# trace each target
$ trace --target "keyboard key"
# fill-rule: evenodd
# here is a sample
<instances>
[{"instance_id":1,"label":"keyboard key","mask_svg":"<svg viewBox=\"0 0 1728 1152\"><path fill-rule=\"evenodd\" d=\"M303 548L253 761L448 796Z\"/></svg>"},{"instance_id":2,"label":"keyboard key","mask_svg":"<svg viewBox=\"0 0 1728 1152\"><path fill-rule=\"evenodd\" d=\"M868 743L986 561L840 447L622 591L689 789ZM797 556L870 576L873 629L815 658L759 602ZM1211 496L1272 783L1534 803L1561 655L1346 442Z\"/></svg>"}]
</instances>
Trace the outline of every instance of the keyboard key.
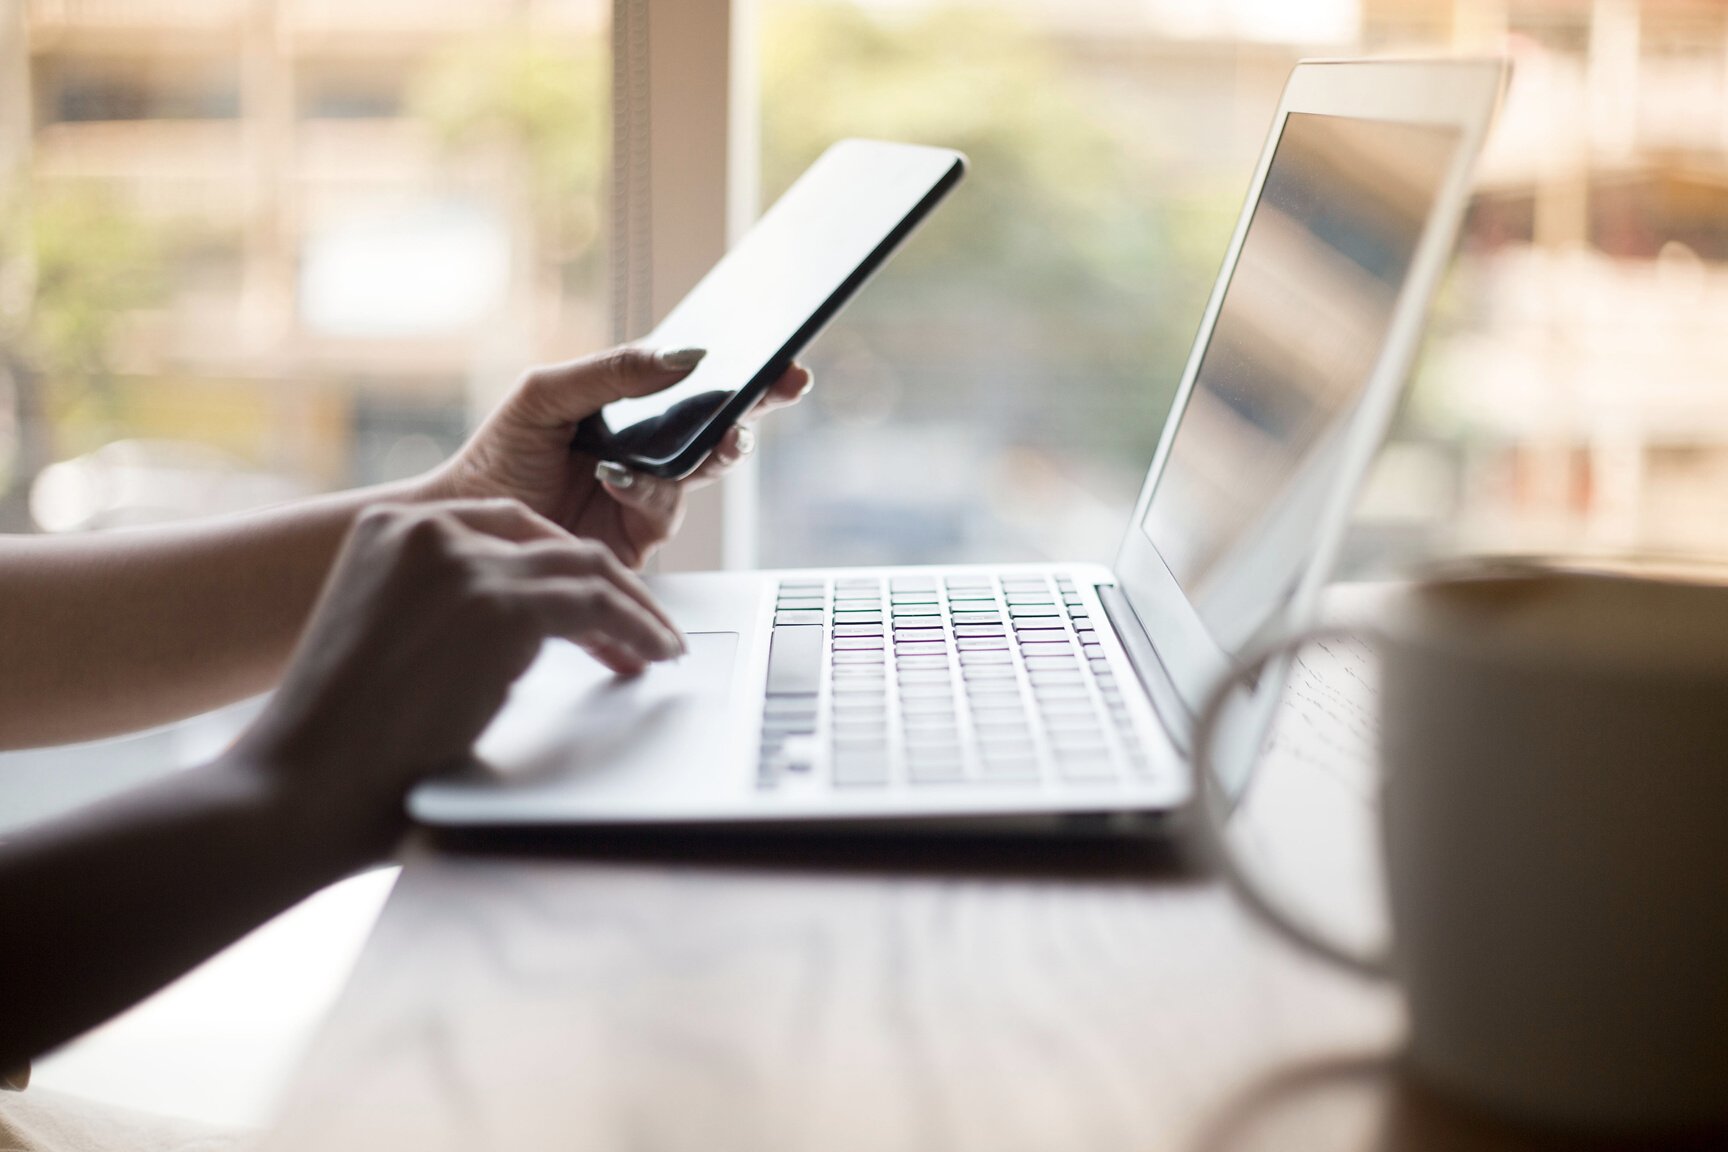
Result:
<instances>
[{"instance_id":1,"label":"keyboard key","mask_svg":"<svg viewBox=\"0 0 1728 1152\"><path fill-rule=\"evenodd\" d=\"M883 649L885 642L882 637L836 637L832 642L832 648L837 651Z\"/></svg>"},{"instance_id":2,"label":"keyboard key","mask_svg":"<svg viewBox=\"0 0 1728 1152\"><path fill-rule=\"evenodd\" d=\"M1058 759L1058 774L1065 780L1075 782L1107 782L1116 779L1116 771L1112 762L1107 758L1082 758L1080 759Z\"/></svg>"},{"instance_id":3,"label":"keyboard key","mask_svg":"<svg viewBox=\"0 0 1728 1152\"><path fill-rule=\"evenodd\" d=\"M900 621L908 620L931 621L939 621L941 617L940 609L935 605L895 605L892 609L892 614L898 626Z\"/></svg>"},{"instance_id":4,"label":"keyboard key","mask_svg":"<svg viewBox=\"0 0 1728 1152\"><path fill-rule=\"evenodd\" d=\"M952 616L952 621L955 625L968 624L999 624L1003 620L999 612L961 612L957 611Z\"/></svg>"},{"instance_id":5,"label":"keyboard key","mask_svg":"<svg viewBox=\"0 0 1728 1152\"><path fill-rule=\"evenodd\" d=\"M806 597L802 596L789 596L782 594L777 600L777 609L820 609L825 607L825 597L819 595Z\"/></svg>"},{"instance_id":6,"label":"keyboard key","mask_svg":"<svg viewBox=\"0 0 1728 1152\"><path fill-rule=\"evenodd\" d=\"M983 779L990 782L1001 783L1034 783L1041 777L1036 759L1028 759L993 763L987 762L983 764Z\"/></svg>"},{"instance_id":7,"label":"keyboard key","mask_svg":"<svg viewBox=\"0 0 1728 1152\"><path fill-rule=\"evenodd\" d=\"M1046 592L1029 593L1025 592L1011 592L1004 595L1005 601L1011 606L1053 606L1055 602L1051 596Z\"/></svg>"},{"instance_id":8,"label":"keyboard key","mask_svg":"<svg viewBox=\"0 0 1728 1152\"><path fill-rule=\"evenodd\" d=\"M900 670L913 669L948 668L948 657L944 655L928 655L916 654L897 656L896 665Z\"/></svg>"},{"instance_id":9,"label":"keyboard key","mask_svg":"<svg viewBox=\"0 0 1728 1152\"><path fill-rule=\"evenodd\" d=\"M1016 677L1011 662L1006 664L986 664L974 662L963 664L962 673L969 685L989 681L999 681L1016 682Z\"/></svg>"},{"instance_id":10,"label":"keyboard key","mask_svg":"<svg viewBox=\"0 0 1728 1152\"><path fill-rule=\"evenodd\" d=\"M949 604L958 608L963 606L970 610L985 610L998 604L997 598L993 594L983 593L972 595L960 593L949 594L947 598Z\"/></svg>"},{"instance_id":11,"label":"keyboard key","mask_svg":"<svg viewBox=\"0 0 1728 1152\"><path fill-rule=\"evenodd\" d=\"M987 707L979 703L975 703L972 712L974 724L981 731L987 728L998 727L1022 727L1027 725L1028 711L1016 703L992 704Z\"/></svg>"},{"instance_id":12,"label":"keyboard key","mask_svg":"<svg viewBox=\"0 0 1728 1152\"><path fill-rule=\"evenodd\" d=\"M1022 637L1019 643L1020 651L1027 657L1061 655L1071 655L1073 651L1072 645L1065 640L1029 640Z\"/></svg>"},{"instance_id":13,"label":"keyboard key","mask_svg":"<svg viewBox=\"0 0 1728 1152\"><path fill-rule=\"evenodd\" d=\"M860 725L854 725L841 729L836 729L833 734L833 749L836 754L855 755L861 757L868 755L885 761L889 759L890 745L887 726L867 727Z\"/></svg>"},{"instance_id":14,"label":"keyboard key","mask_svg":"<svg viewBox=\"0 0 1728 1152\"><path fill-rule=\"evenodd\" d=\"M1095 736L1099 742L1104 740L1102 723L1095 712L1073 712L1044 713L1043 720L1046 730L1051 733L1053 741L1059 734L1064 741L1073 742L1087 735Z\"/></svg>"},{"instance_id":15,"label":"keyboard key","mask_svg":"<svg viewBox=\"0 0 1728 1152\"><path fill-rule=\"evenodd\" d=\"M832 674L837 682L846 679L871 680L881 682L885 675L883 667L879 663L874 665L854 665L844 664L833 668Z\"/></svg>"},{"instance_id":16,"label":"keyboard key","mask_svg":"<svg viewBox=\"0 0 1728 1152\"><path fill-rule=\"evenodd\" d=\"M929 784L958 782L964 779L964 761L956 757L915 760L908 759L908 777L914 784Z\"/></svg>"},{"instance_id":17,"label":"keyboard key","mask_svg":"<svg viewBox=\"0 0 1728 1152\"><path fill-rule=\"evenodd\" d=\"M913 591L930 591L935 589L936 582L934 577L917 576L898 576L890 579L889 584L891 590L896 592Z\"/></svg>"},{"instance_id":18,"label":"keyboard key","mask_svg":"<svg viewBox=\"0 0 1728 1152\"><path fill-rule=\"evenodd\" d=\"M1009 614L1017 620L1036 618L1046 618L1059 619L1059 611L1052 606L1014 606L1009 608Z\"/></svg>"},{"instance_id":19,"label":"keyboard key","mask_svg":"<svg viewBox=\"0 0 1728 1152\"><path fill-rule=\"evenodd\" d=\"M1048 640L1059 637L1067 639L1068 631L1059 619L1039 619L1014 621L1014 630L1017 637L1022 640Z\"/></svg>"},{"instance_id":20,"label":"keyboard key","mask_svg":"<svg viewBox=\"0 0 1728 1152\"><path fill-rule=\"evenodd\" d=\"M1005 652L1009 647L1009 643L1006 637L961 637L956 640L956 647L962 651L1000 650Z\"/></svg>"},{"instance_id":21,"label":"keyboard key","mask_svg":"<svg viewBox=\"0 0 1728 1152\"><path fill-rule=\"evenodd\" d=\"M919 732L958 733L958 722L956 717L951 711L946 713L938 712L921 713L915 712L903 715L902 722L908 733L915 731Z\"/></svg>"},{"instance_id":22,"label":"keyboard key","mask_svg":"<svg viewBox=\"0 0 1728 1152\"><path fill-rule=\"evenodd\" d=\"M873 786L885 785L888 781L888 764L887 757L861 753L835 755L832 764L832 781L838 787Z\"/></svg>"},{"instance_id":23,"label":"keyboard key","mask_svg":"<svg viewBox=\"0 0 1728 1152\"><path fill-rule=\"evenodd\" d=\"M934 605L938 603L938 596L934 590L927 592L908 593L896 592L890 595L890 602L895 605Z\"/></svg>"},{"instance_id":24,"label":"keyboard key","mask_svg":"<svg viewBox=\"0 0 1728 1152\"><path fill-rule=\"evenodd\" d=\"M945 674L941 680L924 681L901 679L900 695L904 698L938 698L951 699L954 693Z\"/></svg>"},{"instance_id":25,"label":"keyboard key","mask_svg":"<svg viewBox=\"0 0 1728 1152\"><path fill-rule=\"evenodd\" d=\"M954 711L954 702L952 696L930 697L914 697L902 698L901 704L902 712L909 716L915 714L933 714L952 715Z\"/></svg>"},{"instance_id":26,"label":"keyboard key","mask_svg":"<svg viewBox=\"0 0 1728 1152\"><path fill-rule=\"evenodd\" d=\"M1028 670L1051 669L1070 669L1079 667L1077 661L1071 656L1058 656L1040 655L1026 658L1025 663Z\"/></svg>"},{"instance_id":27,"label":"keyboard key","mask_svg":"<svg viewBox=\"0 0 1728 1152\"><path fill-rule=\"evenodd\" d=\"M832 634L837 637L881 637L884 633L883 627L878 624L843 624L834 626L831 630Z\"/></svg>"},{"instance_id":28,"label":"keyboard key","mask_svg":"<svg viewBox=\"0 0 1728 1152\"><path fill-rule=\"evenodd\" d=\"M787 694L816 694L820 686L823 631L820 626L776 626L771 633L766 692L770 695Z\"/></svg>"},{"instance_id":29,"label":"keyboard key","mask_svg":"<svg viewBox=\"0 0 1728 1152\"><path fill-rule=\"evenodd\" d=\"M959 654L959 658L963 665L996 664L1012 665L1012 654L1004 649L981 651L964 651Z\"/></svg>"},{"instance_id":30,"label":"keyboard key","mask_svg":"<svg viewBox=\"0 0 1728 1152\"><path fill-rule=\"evenodd\" d=\"M894 630L894 638L898 641L925 641L945 639L946 635L944 629L937 625L919 627L901 627L897 626Z\"/></svg>"},{"instance_id":31,"label":"keyboard key","mask_svg":"<svg viewBox=\"0 0 1728 1152\"><path fill-rule=\"evenodd\" d=\"M1109 672L1111 668L1108 659L1102 658L1093 658L1088 661L1094 672L1101 677Z\"/></svg>"},{"instance_id":32,"label":"keyboard key","mask_svg":"<svg viewBox=\"0 0 1728 1152\"><path fill-rule=\"evenodd\" d=\"M776 612L774 623L776 627L791 625L812 625L819 626L823 623L824 615L821 610L797 610Z\"/></svg>"},{"instance_id":33,"label":"keyboard key","mask_svg":"<svg viewBox=\"0 0 1728 1152\"><path fill-rule=\"evenodd\" d=\"M881 649L873 650L845 650L832 652L831 661L836 665L847 664L874 664L879 665L884 662L885 654Z\"/></svg>"},{"instance_id":34,"label":"keyboard key","mask_svg":"<svg viewBox=\"0 0 1728 1152\"><path fill-rule=\"evenodd\" d=\"M923 684L940 685L947 686L950 682L951 676L946 666L946 661L944 661L941 668L903 668L898 677L901 685Z\"/></svg>"},{"instance_id":35,"label":"keyboard key","mask_svg":"<svg viewBox=\"0 0 1728 1152\"><path fill-rule=\"evenodd\" d=\"M1084 684L1085 676L1076 667L1071 669L1042 669L1029 671L1029 680L1034 685L1065 685Z\"/></svg>"},{"instance_id":36,"label":"keyboard key","mask_svg":"<svg viewBox=\"0 0 1728 1152\"><path fill-rule=\"evenodd\" d=\"M1002 624L960 624L953 627L954 634L958 637L1006 637L1006 631Z\"/></svg>"},{"instance_id":37,"label":"keyboard key","mask_svg":"<svg viewBox=\"0 0 1728 1152\"><path fill-rule=\"evenodd\" d=\"M941 640L933 641L896 641L894 648L897 655L932 655L945 653L947 649L946 641Z\"/></svg>"},{"instance_id":38,"label":"keyboard key","mask_svg":"<svg viewBox=\"0 0 1728 1152\"><path fill-rule=\"evenodd\" d=\"M870 679L857 679L837 678L831 690L838 696L874 696L879 697L885 694L886 686L885 678L879 677Z\"/></svg>"}]
</instances>

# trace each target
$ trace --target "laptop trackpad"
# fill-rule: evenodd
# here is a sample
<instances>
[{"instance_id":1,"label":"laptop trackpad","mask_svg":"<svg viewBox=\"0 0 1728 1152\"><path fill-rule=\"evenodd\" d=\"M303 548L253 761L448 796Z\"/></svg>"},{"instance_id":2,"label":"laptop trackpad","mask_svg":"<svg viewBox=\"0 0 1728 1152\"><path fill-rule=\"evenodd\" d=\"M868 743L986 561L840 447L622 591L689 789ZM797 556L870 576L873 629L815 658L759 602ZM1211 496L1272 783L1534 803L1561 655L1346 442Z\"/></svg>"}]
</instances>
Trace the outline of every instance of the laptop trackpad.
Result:
<instances>
[{"instance_id":1,"label":"laptop trackpad","mask_svg":"<svg viewBox=\"0 0 1728 1152\"><path fill-rule=\"evenodd\" d=\"M738 639L736 632L696 632L687 634L689 653L678 661L655 665L638 677L617 677L568 641L548 641L536 662L513 688L505 708L477 744L478 772L445 782L445 787L499 789L519 795L543 790L617 796L674 786L691 791L725 783L720 769L731 746L729 705Z\"/></svg>"}]
</instances>

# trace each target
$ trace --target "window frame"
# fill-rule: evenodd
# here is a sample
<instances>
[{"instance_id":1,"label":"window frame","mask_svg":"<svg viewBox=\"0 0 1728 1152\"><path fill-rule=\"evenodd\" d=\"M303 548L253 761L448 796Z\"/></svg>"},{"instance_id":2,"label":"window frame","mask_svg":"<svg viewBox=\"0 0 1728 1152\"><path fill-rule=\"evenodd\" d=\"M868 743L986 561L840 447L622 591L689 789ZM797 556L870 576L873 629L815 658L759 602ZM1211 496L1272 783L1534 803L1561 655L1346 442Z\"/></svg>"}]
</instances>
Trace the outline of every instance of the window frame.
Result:
<instances>
[{"instance_id":1,"label":"window frame","mask_svg":"<svg viewBox=\"0 0 1728 1152\"><path fill-rule=\"evenodd\" d=\"M611 294L614 338L620 342L641 337L682 297L757 217L759 162L759 111L754 0L612 0ZM683 529L656 557L660 571L750 567L755 564L757 476L753 461L745 461L720 483L691 493Z\"/></svg>"}]
</instances>

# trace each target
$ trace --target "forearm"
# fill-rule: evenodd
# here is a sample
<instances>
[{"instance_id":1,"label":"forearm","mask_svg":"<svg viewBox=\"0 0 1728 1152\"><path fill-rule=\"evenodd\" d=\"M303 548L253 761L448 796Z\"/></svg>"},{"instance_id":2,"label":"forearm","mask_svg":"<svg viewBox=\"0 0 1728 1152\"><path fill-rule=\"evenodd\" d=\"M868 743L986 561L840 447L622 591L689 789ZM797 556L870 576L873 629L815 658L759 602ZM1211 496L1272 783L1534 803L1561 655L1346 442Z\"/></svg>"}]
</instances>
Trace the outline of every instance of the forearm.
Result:
<instances>
[{"instance_id":1,"label":"forearm","mask_svg":"<svg viewBox=\"0 0 1728 1152\"><path fill-rule=\"evenodd\" d=\"M6 943L0 950L0 989L5 999L0 1028L0 1069L15 1068L138 1001L273 915L381 853L396 830L394 817L362 827L339 811L313 812L289 799L267 773L229 758L28 831L0 845L0 919Z\"/></svg>"},{"instance_id":2,"label":"forearm","mask_svg":"<svg viewBox=\"0 0 1728 1152\"><path fill-rule=\"evenodd\" d=\"M401 485L336 494L265 511L184 525L67 537L0 537L0 747L19 747L96 738L173 720L262 691L275 681L315 601L337 549L359 510L382 499L417 499L418 488Z\"/></svg>"}]
</instances>

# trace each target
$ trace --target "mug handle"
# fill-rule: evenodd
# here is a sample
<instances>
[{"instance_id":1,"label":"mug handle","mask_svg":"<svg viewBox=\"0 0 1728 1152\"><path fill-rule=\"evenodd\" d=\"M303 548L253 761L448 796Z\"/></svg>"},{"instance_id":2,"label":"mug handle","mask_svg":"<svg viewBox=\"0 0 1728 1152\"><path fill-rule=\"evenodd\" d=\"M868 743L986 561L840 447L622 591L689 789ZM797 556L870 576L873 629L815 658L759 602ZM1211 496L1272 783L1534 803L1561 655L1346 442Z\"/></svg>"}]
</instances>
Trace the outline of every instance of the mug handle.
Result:
<instances>
[{"instance_id":1,"label":"mug handle","mask_svg":"<svg viewBox=\"0 0 1728 1152\"><path fill-rule=\"evenodd\" d=\"M1244 680L1258 673L1269 661L1292 655L1314 641L1332 638L1372 636L1371 630L1328 626L1269 644L1238 664L1216 684L1200 713L1193 743L1193 762L1201 827L1212 856L1232 890L1260 920L1297 948L1369 979L1386 980L1394 977L1391 944L1375 948L1351 944L1284 901L1231 846L1225 834L1231 804L1214 769L1215 729L1233 690Z\"/></svg>"}]
</instances>

